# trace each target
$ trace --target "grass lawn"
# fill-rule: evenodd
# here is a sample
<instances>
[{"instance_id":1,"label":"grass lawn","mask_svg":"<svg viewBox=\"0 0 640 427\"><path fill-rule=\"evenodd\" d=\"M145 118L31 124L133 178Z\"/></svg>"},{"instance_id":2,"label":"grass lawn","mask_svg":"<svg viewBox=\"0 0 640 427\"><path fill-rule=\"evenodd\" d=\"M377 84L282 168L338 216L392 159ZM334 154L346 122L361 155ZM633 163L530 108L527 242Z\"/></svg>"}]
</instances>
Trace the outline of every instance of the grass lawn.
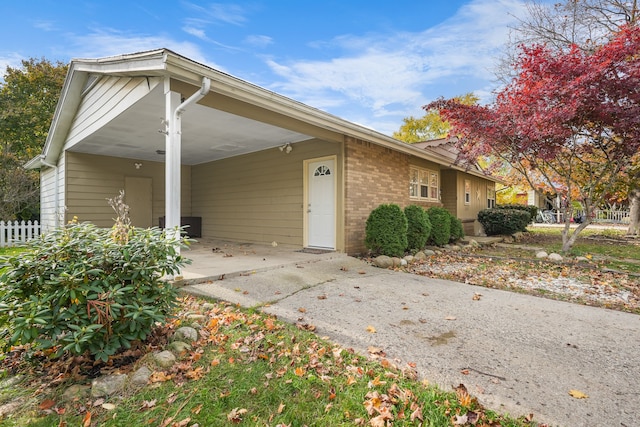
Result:
<instances>
[{"instance_id":1,"label":"grass lawn","mask_svg":"<svg viewBox=\"0 0 640 427\"><path fill-rule=\"evenodd\" d=\"M536 425L528 419L514 419L484 408L461 386L451 392L440 390L417 378L415 368L410 363L399 367L376 348L367 355L359 355L316 336L311 325L303 330L255 310L247 310L222 302L210 302L185 296L174 319L146 341L111 358L108 363L95 363L87 357L69 357L53 360L45 353L22 348L6 349L0 356L0 406L14 404L17 408L11 415L0 419L0 426L141 426L184 427L228 425L273 426L403 426L408 425L441 426L462 425L523 426ZM470 274L481 279L484 274L495 283L497 262L506 265L509 275L525 275L546 270L562 275L591 277L595 274L600 282L608 279L614 286L627 286L632 292L639 293L640 279L634 276L602 276L601 270L611 268L626 272L639 272L640 248L636 241L613 233L587 229L572 251L572 256L585 256L591 259L585 266L540 264L530 246L542 248L548 252L557 251L561 243L560 230L535 228L512 246L483 248L476 252L478 261ZM88 385L95 376L118 372L129 374L144 365L153 371L148 385L142 388L129 388L113 397L97 398L84 394L72 399L64 399L62 395L72 384ZM150 358L151 353L164 349L175 328L190 324L200 330L200 338L171 368L160 368ZM0 249L0 255L13 254L23 249ZM453 254L463 262L472 262L470 258ZM435 262L446 263L452 261L440 258ZM467 277L449 277L464 282ZM510 257L524 260L501 260Z\"/></svg>"},{"instance_id":2,"label":"grass lawn","mask_svg":"<svg viewBox=\"0 0 640 427\"><path fill-rule=\"evenodd\" d=\"M614 229L592 229L586 228L579 236L575 244L568 255L573 257L584 256L591 258L603 269L620 269L626 272L640 273L640 239L626 238L624 230ZM561 253L562 239L560 228L554 228L532 227L520 242L516 242L514 246L523 245L539 246L549 253L554 252ZM534 257L535 253L530 251L529 256Z\"/></svg>"},{"instance_id":3,"label":"grass lawn","mask_svg":"<svg viewBox=\"0 0 640 427\"><path fill-rule=\"evenodd\" d=\"M112 359L110 365L95 365L84 357L71 360L50 360L42 353L34 353L30 359L17 357L18 352L6 354L4 362L5 375L14 370L26 375L18 387L1 387L0 405L18 399L20 410L0 422L0 426L211 426L238 424L254 426L365 426L404 425L449 426L464 419L477 421L476 425L524 426L532 424L525 419L515 420L485 409L461 386L451 392L444 392L418 379L412 365L397 366L374 349L373 360L337 346L306 330L302 330L256 311L242 309L223 302L212 303L186 296L181 302L181 312L149 342ZM145 363L154 370L149 385L141 389L133 389L105 399L86 396L69 401L62 400L62 392L73 383L86 384L95 372L131 372ZM142 354L162 347L166 338L175 328L188 324L200 327L200 340L171 368L161 369ZM133 363L116 367L127 355L141 353Z\"/></svg>"}]
</instances>

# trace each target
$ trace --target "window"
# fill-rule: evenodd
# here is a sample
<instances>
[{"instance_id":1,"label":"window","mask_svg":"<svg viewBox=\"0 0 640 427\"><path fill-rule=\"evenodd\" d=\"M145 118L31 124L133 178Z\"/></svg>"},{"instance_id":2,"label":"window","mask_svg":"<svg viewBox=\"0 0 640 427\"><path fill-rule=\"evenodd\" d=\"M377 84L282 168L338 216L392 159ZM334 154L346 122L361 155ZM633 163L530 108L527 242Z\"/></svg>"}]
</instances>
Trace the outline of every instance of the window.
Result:
<instances>
[{"instance_id":1,"label":"window","mask_svg":"<svg viewBox=\"0 0 640 427\"><path fill-rule=\"evenodd\" d=\"M409 194L410 198L424 200L435 201L439 201L439 177L438 172L414 167L410 167L410 177Z\"/></svg>"},{"instance_id":2,"label":"window","mask_svg":"<svg viewBox=\"0 0 640 427\"><path fill-rule=\"evenodd\" d=\"M315 170L314 175L315 176L324 176L331 175L331 170L327 167L323 165L324 166L320 166Z\"/></svg>"},{"instance_id":3,"label":"window","mask_svg":"<svg viewBox=\"0 0 640 427\"><path fill-rule=\"evenodd\" d=\"M469 205L470 204L471 196L471 184L470 180L464 180L464 193L465 191L464 197L464 201L465 205Z\"/></svg>"},{"instance_id":4,"label":"window","mask_svg":"<svg viewBox=\"0 0 640 427\"><path fill-rule=\"evenodd\" d=\"M487 208L495 208L495 189L493 184L488 184L487 191Z\"/></svg>"}]
</instances>

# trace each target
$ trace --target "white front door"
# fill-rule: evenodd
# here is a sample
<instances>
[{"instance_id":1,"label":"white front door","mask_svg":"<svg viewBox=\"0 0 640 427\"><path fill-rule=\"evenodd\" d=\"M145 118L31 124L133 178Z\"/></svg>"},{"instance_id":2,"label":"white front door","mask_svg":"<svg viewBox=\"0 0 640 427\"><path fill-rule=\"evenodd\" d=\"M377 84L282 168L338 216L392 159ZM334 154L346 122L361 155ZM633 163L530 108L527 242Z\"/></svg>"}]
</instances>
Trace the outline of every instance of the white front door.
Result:
<instances>
[{"instance_id":1,"label":"white front door","mask_svg":"<svg viewBox=\"0 0 640 427\"><path fill-rule=\"evenodd\" d=\"M335 167L335 159L324 159L326 160L313 161L309 162L307 170L308 177L308 204L307 208L308 228L308 246L322 248L335 249L336 232L335 193L336 174Z\"/></svg>"}]
</instances>

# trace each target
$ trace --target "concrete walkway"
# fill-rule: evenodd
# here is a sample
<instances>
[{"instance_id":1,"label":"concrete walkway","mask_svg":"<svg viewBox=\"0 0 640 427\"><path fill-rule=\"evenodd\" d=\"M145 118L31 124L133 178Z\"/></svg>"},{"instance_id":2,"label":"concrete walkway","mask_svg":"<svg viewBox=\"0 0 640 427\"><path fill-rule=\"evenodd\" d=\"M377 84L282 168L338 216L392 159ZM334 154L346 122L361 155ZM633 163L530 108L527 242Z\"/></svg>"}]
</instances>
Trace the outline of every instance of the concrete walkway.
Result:
<instances>
[{"instance_id":1,"label":"concrete walkway","mask_svg":"<svg viewBox=\"0 0 640 427\"><path fill-rule=\"evenodd\" d=\"M327 336L334 342L366 354L369 346L381 347L391 360L416 363L421 376L447 390L462 383L487 407L516 416L534 414L534 420L556 426L637 426L640 395L640 316L430 278L372 267L358 259L335 253L311 254L279 248L206 242L183 254L195 260L183 273L186 292L228 301L248 307L258 306L286 321L313 324L319 336ZM577 399L569 395L571 389L587 394L587 399ZM376 333L367 332L369 325L376 329Z\"/></svg>"}]
</instances>

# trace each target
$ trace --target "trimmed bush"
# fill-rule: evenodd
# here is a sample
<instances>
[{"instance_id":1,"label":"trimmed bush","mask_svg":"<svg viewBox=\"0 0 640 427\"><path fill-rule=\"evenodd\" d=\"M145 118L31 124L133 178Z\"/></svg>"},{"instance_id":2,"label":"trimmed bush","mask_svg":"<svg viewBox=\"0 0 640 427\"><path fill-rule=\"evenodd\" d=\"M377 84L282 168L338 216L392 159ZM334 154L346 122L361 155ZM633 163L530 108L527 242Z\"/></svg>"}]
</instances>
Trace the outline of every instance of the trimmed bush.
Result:
<instances>
[{"instance_id":1,"label":"trimmed bush","mask_svg":"<svg viewBox=\"0 0 640 427\"><path fill-rule=\"evenodd\" d=\"M409 205L404 209L404 213L407 219L408 224L407 237L407 248L411 251L418 251L424 248L431 232L431 223L428 215L424 209L417 205Z\"/></svg>"},{"instance_id":2,"label":"trimmed bush","mask_svg":"<svg viewBox=\"0 0 640 427\"><path fill-rule=\"evenodd\" d=\"M428 242L437 246L443 246L449 242L451 235L451 215L447 210L441 207L430 207L427 211L432 227L431 233Z\"/></svg>"},{"instance_id":3,"label":"trimmed bush","mask_svg":"<svg viewBox=\"0 0 640 427\"><path fill-rule=\"evenodd\" d=\"M464 238L464 230L463 225L461 220L453 215L450 215L450 241L453 242Z\"/></svg>"},{"instance_id":4,"label":"trimmed bush","mask_svg":"<svg viewBox=\"0 0 640 427\"><path fill-rule=\"evenodd\" d=\"M406 216L400 207L394 204L383 204L374 209L370 214L366 223L366 230L365 243L366 247L376 254L391 256L402 256L407 246L407 231L408 225Z\"/></svg>"},{"instance_id":5,"label":"trimmed bush","mask_svg":"<svg viewBox=\"0 0 640 427\"><path fill-rule=\"evenodd\" d=\"M163 230L157 228L145 229L130 227L128 219L119 218L112 229L97 228L94 224L73 222L30 242L25 252L0 259L0 267L7 267L0 275L0 321L11 333L10 344L31 344L34 349L53 349L58 356L65 352L78 355L88 352L97 359L104 361L121 349L130 347L132 342L146 339L157 322L165 322L176 304L177 292L171 283L163 280L163 276L176 274L186 261L176 251L185 240L167 239Z\"/></svg>"},{"instance_id":6,"label":"trimmed bush","mask_svg":"<svg viewBox=\"0 0 640 427\"><path fill-rule=\"evenodd\" d=\"M498 205L494 208L499 209L514 209L518 210L527 211L530 215L530 219L529 223L533 222L537 216L539 209L537 206L531 205L509 204L502 205Z\"/></svg>"},{"instance_id":7,"label":"trimmed bush","mask_svg":"<svg viewBox=\"0 0 640 427\"><path fill-rule=\"evenodd\" d=\"M478 213L478 220L482 225L487 235L511 235L519 231L525 231L530 221L530 212L520 209L504 209L494 208L492 209L484 209Z\"/></svg>"}]
</instances>

